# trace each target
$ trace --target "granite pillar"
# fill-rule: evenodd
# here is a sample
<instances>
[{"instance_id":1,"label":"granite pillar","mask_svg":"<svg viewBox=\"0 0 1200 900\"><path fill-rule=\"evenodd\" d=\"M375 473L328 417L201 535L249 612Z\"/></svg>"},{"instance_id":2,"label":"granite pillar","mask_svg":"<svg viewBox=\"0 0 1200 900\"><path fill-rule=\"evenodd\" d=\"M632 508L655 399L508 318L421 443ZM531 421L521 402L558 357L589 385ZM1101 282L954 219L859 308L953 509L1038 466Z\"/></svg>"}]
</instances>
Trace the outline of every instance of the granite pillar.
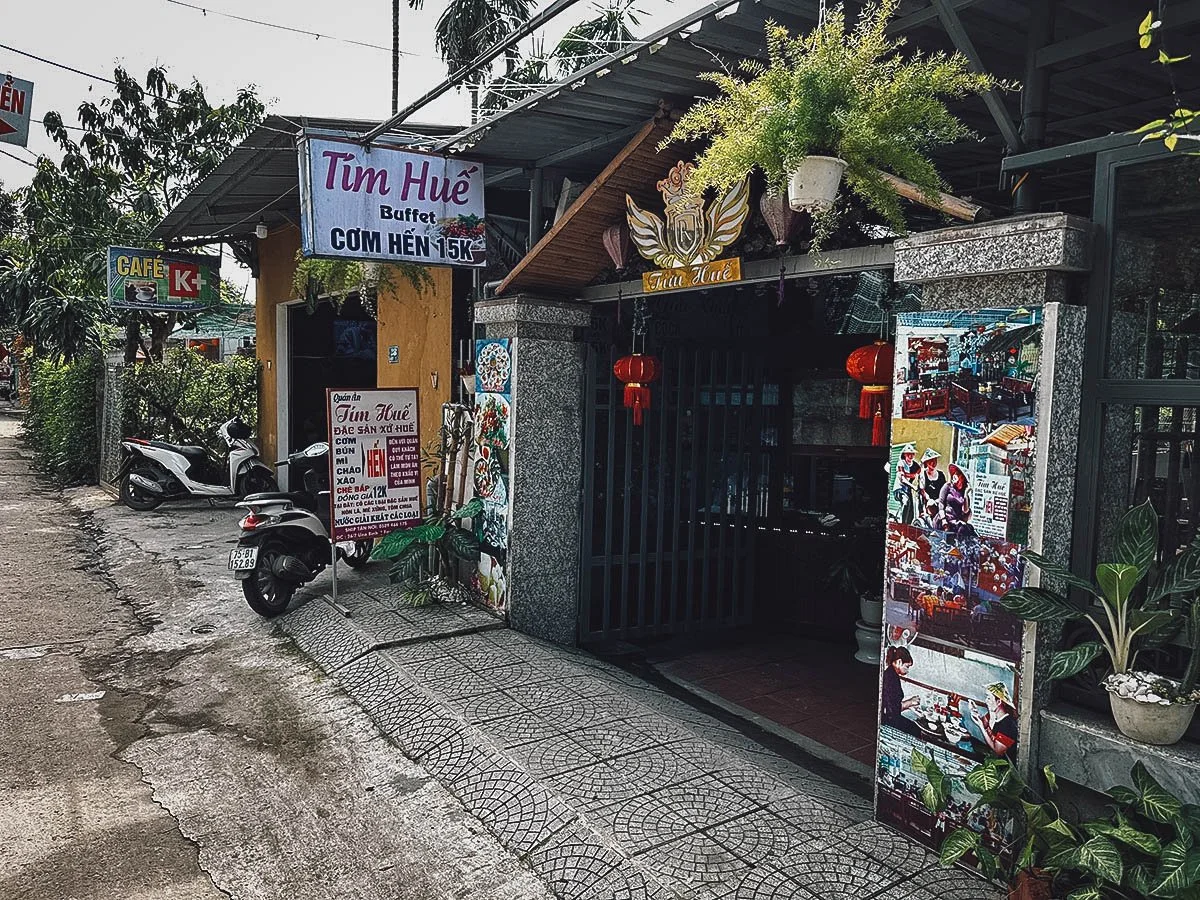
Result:
<instances>
[{"instance_id":1,"label":"granite pillar","mask_svg":"<svg viewBox=\"0 0 1200 900\"><path fill-rule=\"evenodd\" d=\"M1092 225L1086 220L1054 212L923 233L895 242L895 280L921 284L924 309L967 309L1036 305L1044 308L1043 338L1037 399L1036 470L1029 547L1060 563L1070 564L1085 332L1085 309L1065 304L1070 278L1080 278L1091 269ZM1041 709L1049 703L1051 686L1046 670L1061 637L1057 628L1026 623L1018 700L1021 760L1031 771L1036 764ZM1025 583L1061 587L1039 581L1040 573L1030 566Z\"/></svg>"},{"instance_id":2,"label":"granite pillar","mask_svg":"<svg viewBox=\"0 0 1200 900\"><path fill-rule=\"evenodd\" d=\"M476 321L487 337L512 339L508 560L507 573L509 590L508 613L511 626L526 633L558 643L573 645L577 639L580 553L585 347L578 339L579 330L590 323L590 311L585 305L520 295L476 303Z\"/></svg>"}]
</instances>

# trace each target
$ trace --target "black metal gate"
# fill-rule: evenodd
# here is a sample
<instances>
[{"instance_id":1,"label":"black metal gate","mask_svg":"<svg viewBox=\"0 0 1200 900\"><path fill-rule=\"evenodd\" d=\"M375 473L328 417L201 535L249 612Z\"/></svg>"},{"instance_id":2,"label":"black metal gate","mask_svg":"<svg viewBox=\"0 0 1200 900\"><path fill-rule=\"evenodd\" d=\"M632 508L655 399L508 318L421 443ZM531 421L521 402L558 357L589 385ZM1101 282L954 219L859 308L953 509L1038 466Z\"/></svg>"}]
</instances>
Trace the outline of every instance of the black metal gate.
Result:
<instances>
[{"instance_id":1,"label":"black metal gate","mask_svg":"<svg viewBox=\"0 0 1200 900\"><path fill-rule=\"evenodd\" d=\"M623 403L623 385L613 376L613 364L620 354L610 347L589 346L587 363L580 629L580 642L639 637L749 623L754 609L754 546L758 519L767 509L768 458L761 452L763 372L760 356L740 350L676 347L662 351L663 375L653 386L653 400L642 427L635 426Z\"/></svg>"}]
</instances>

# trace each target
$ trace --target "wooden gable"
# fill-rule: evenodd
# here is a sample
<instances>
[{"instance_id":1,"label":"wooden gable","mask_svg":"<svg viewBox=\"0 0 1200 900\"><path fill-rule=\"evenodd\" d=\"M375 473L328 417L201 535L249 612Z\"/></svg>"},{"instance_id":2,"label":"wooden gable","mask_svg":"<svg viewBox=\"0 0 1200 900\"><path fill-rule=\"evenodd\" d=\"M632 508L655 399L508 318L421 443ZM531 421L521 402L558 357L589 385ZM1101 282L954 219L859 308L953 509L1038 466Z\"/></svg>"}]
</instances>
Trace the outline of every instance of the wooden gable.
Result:
<instances>
[{"instance_id":1,"label":"wooden gable","mask_svg":"<svg viewBox=\"0 0 1200 900\"><path fill-rule=\"evenodd\" d=\"M596 279L612 263L603 247L602 234L609 226L625 221L627 193L640 204L655 210L662 202L655 186L676 160L669 150L659 154L658 145L670 132L673 122L655 119L647 123L583 192L554 225L499 285L496 294L527 292L557 297L573 296ZM630 254L637 253L631 245Z\"/></svg>"}]
</instances>

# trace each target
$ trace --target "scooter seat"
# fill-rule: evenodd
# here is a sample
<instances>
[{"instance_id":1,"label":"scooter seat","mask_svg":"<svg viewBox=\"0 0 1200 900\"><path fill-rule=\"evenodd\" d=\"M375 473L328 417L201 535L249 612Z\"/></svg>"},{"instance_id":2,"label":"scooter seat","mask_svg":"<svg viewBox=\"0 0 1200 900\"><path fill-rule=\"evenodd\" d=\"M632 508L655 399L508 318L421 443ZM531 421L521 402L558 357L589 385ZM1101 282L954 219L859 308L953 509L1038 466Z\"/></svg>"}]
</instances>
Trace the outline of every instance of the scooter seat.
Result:
<instances>
[{"instance_id":1,"label":"scooter seat","mask_svg":"<svg viewBox=\"0 0 1200 900\"><path fill-rule=\"evenodd\" d=\"M294 506L316 513L316 502L309 494L302 492L263 492L248 495L244 497L242 502L263 502L277 500L291 501Z\"/></svg>"},{"instance_id":2,"label":"scooter seat","mask_svg":"<svg viewBox=\"0 0 1200 900\"><path fill-rule=\"evenodd\" d=\"M155 448L178 453L189 459L196 460L205 460L208 456L208 452L204 447L192 445L177 445L166 442L158 441L149 441L149 445Z\"/></svg>"}]
</instances>

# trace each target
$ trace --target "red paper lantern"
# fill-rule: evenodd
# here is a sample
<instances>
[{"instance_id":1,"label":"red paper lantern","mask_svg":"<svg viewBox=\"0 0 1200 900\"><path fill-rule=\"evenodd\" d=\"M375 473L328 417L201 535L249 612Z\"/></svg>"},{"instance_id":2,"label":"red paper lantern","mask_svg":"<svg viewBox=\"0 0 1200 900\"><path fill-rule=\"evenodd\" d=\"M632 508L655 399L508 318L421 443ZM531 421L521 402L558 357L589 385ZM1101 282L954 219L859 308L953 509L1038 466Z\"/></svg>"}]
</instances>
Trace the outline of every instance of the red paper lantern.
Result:
<instances>
[{"instance_id":1,"label":"red paper lantern","mask_svg":"<svg viewBox=\"0 0 1200 900\"><path fill-rule=\"evenodd\" d=\"M872 344L858 348L850 354L846 361L846 370L851 377L863 385L860 395L860 418L873 420L872 441L873 446L885 446L887 438L887 412L890 405L894 349L889 342L877 341Z\"/></svg>"},{"instance_id":2,"label":"red paper lantern","mask_svg":"<svg viewBox=\"0 0 1200 900\"><path fill-rule=\"evenodd\" d=\"M655 356L639 353L633 353L616 361L613 370L616 377L625 384L624 393L624 407L633 410L633 425L640 426L643 422L643 411L650 408L651 395L649 385L659 378L661 370L660 362Z\"/></svg>"}]
</instances>

